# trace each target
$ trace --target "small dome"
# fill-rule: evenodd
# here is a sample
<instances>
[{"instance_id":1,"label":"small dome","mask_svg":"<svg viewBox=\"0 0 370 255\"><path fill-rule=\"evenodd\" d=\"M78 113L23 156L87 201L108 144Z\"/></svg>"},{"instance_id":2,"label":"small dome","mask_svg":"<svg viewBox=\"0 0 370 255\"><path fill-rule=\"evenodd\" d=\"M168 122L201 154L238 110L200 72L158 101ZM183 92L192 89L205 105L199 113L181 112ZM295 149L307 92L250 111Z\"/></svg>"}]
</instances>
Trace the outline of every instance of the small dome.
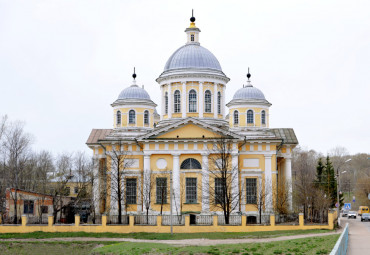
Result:
<instances>
[{"instance_id":1,"label":"small dome","mask_svg":"<svg viewBox=\"0 0 370 255\"><path fill-rule=\"evenodd\" d=\"M211 69L222 71L220 64L216 57L208 50L198 44L186 44L175 51L172 55L168 60L165 66L164 71L187 68Z\"/></svg>"},{"instance_id":2,"label":"small dome","mask_svg":"<svg viewBox=\"0 0 370 255\"><path fill-rule=\"evenodd\" d=\"M262 91L250 85L240 89L234 94L233 99L250 100L248 99L266 100L264 95Z\"/></svg>"},{"instance_id":3,"label":"small dome","mask_svg":"<svg viewBox=\"0 0 370 255\"><path fill-rule=\"evenodd\" d=\"M119 99L142 99L151 100L149 94L142 88L136 85L133 85L123 90L120 94L118 98Z\"/></svg>"}]
</instances>

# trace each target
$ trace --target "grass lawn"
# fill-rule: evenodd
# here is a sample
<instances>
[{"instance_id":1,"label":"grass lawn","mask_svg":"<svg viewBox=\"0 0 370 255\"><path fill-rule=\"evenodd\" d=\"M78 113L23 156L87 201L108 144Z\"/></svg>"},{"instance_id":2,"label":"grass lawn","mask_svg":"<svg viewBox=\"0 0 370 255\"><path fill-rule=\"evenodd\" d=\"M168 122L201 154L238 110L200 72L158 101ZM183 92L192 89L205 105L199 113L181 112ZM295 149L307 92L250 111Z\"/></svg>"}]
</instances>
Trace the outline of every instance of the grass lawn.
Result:
<instances>
[{"instance_id":1,"label":"grass lawn","mask_svg":"<svg viewBox=\"0 0 370 255\"><path fill-rule=\"evenodd\" d=\"M110 233L98 233L76 232L65 232L67 233L58 232L54 233L50 232L43 232L21 233L12 233L0 234L0 240L3 239L15 238L20 239L36 238L37 239L51 238L66 237L77 237L118 238L133 238L138 239L161 240L169 240L192 239L204 238L209 239L228 239L251 238L263 238L295 235L315 233L321 233L332 232L332 230L294 230L292 231L279 231L257 232L224 232L202 233L178 233L172 235L168 233L132 233L128 234Z\"/></svg>"},{"instance_id":2,"label":"grass lawn","mask_svg":"<svg viewBox=\"0 0 370 255\"><path fill-rule=\"evenodd\" d=\"M90 254L98 255L109 254L128 254L132 255L139 254L179 254L183 255L200 254L211 254L215 255L219 254L248 255L259 255L280 254L285 255L316 254L329 254L336 242L340 234L326 236L292 240L265 243L243 244L222 245L208 246L193 246L177 247L165 244L141 243L119 243L93 249Z\"/></svg>"}]
</instances>

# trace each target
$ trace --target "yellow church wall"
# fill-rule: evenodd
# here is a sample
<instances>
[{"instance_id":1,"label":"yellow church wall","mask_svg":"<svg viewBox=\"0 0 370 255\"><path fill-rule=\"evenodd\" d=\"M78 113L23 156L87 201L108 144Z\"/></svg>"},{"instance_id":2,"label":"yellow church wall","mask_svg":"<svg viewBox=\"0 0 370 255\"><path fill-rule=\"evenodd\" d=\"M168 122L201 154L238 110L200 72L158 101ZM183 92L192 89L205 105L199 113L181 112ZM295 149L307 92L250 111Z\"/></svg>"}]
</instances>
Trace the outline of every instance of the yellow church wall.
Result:
<instances>
[{"instance_id":1,"label":"yellow church wall","mask_svg":"<svg viewBox=\"0 0 370 255\"><path fill-rule=\"evenodd\" d=\"M159 150L164 150L165 148L165 144L159 144L158 146Z\"/></svg>"},{"instance_id":2,"label":"yellow church wall","mask_svg":"<svg viewBox=\"0 0 370 255\"><path fill-rule=\"evenodd\" d=\"M201 183L202 185L202 177L201 173L196 173L188 172L185 170L181 172L180 187L181 185L181 193L180 193L182 205L182 211L188 212L192 211L193 212L200 212L202 209L202 191L201 193L202 188ZM197 186L199 187L197 190L197 203L186 203L186 178L197 178Z\"/></svg>"},{"instance_id":3,"label":"yellow church wall","mask_svg":"<svg viewBox=\"0 0 370 255\"><path fill-rule=\"evenodd\" d=\"M269 117L269 113L268 109L263 108L247 107L238 107L236 108L231 108L229 111L229 125L233 127L234 125L233 118L233 114L236 109L239 113L239 122L237 126L240 127L247 127L245 126L252 127L259 127L263 126L264 127L268 125L266 124L262 125L261 120L261 114L262 110L265 110L266 114L266 123L269 123L268 119ZM247 118L246 120L248 110L253 110L254 114L254 123L252 124L247 124Z\"/></svg>"},{"instance_id":4,"label":"yellow church wall","mask_svg":"<svg viewBox=\"0 0 370 255\"><path fill-rule=\"evenodd\" d=\"M179 143L178 146L178 150L184 150L184 144L183 143Z\"/></svg>"},{"instance_id":5,"label":"yellow church wall","mask_svg":"<svg viewBox=\"0 0 370 255\"><path fill-rule=\"evenodd\" d=\"M188 150L193 150L194 148L194 144L192 143L188 143Z\"/></svg>"},{"instance_id":6,"label":"yellow church wall","mask_svg":"<svg viewBox=\"0 0 370 255\"><path fill-rule=\"evenodd\" d=\"M186 116L189 117L198 117L199 116L199 112L194 112L196 113L187 113Z\"/></svg>"},{"instance_id":7,"label":"yellow church wall","mask_svg":"<svg viewBox=\"0 0 370 255\"><path fill-rule=\"evenodd\" d=\"M158 138L177 138L178 135L180 139L181 138L202 138L203 134L206 137L219 137L219 135L214 133L214 132L208 130L200 127L193 124L189 124L174 130L162 135L158 136Z\"/></svg>"},{"instance_id":8,"label":"yellow church wall","mask_svg":"<svg viewBox=\"0 0 370 255\"><path fill-rule=\"evenodd\" d=\"M214 116L214 114L212 113L203 113L203 117L208 118L213 118Z\"/></svg>"},{"instance_id":9,"label":"yellow church wall","mask_svg":"<svg viewBox=\"0 0 370 255\"><path fill-rule=\"evenodd\" d=\"M256 155L254 154L250 155L243 154L239 155L239 159L240 165L239 163L240 169L254 169L258 168L262 170L263 172L265 169L265 160L264 155L260 154ZM257 167L252 167L244 166L244 159L258 159L259 161L259 166Z\"/></svg>"},{"instance_id":10,"label":"yellow church wall","mask_svg":"<svg viewBox=\"0 0 370 255\"><path fill-rule=\"evenodd\" d=\"M150 158L150 167L152 171L165 171L172 170L173 168L173 156L169 154L152 154ZM167 164L166 168L164 169L159 169L156 164L157 160L159 159L162 158L166 160Z\"/></svg>"},{"instance_id":11,"label":"yellow church wall","mask_svg":"<svg viewBox=\"0 0 370 255\"><path fill-rule=\"evenodd\" d=\"M172 118L181 118L182 117L182 113L172 113Z\"/></svg>"},{"instance_id":12,"label":"yellow church wall","mask_svg":"<svg viewBox=\"0 0 370 255\"><path fill-rule=\"evenodd\" d=\"M146 126L146 127L150 126L152 127L154 123L154 110L148 107L148 108L137 107L133 106L134 107L123 107L116 109L114 109L114 127L120 127L135 126L142 127ZM128 124L128 120L127 122L129 111L131 110L135 110L136 118L136 123L134 124ZM144 125L144 111L145 111L148 110L149 112L149 124ZM117 114L116 114L118 110L121 111L121 125L117 125Z\"/></svg>"},{"instance_id":13,"label":"yellow church wall","mask_svg":"<svg viewBox=\"0 0 370 255\"><path fill-rule=\"evenodd\" d=\"M161 211L161 205L162 207L162 211L170 211L170 206L169 202L170 196L170 174L166 173L163 173L159 174L157 173L152 175L153 187L151 195L151 206L152 210L159 212ZM166 203L162 205L160 203L156 203L156 178L167 178L167 203Z\"/></svg>"},{"instance_id":14,"label":"yellow church wall","mask_svg":"<svg viewBox=\"0 0 370 255\"><path fill-rule=\"evenodd\" d=\"M185 159L189 158L193 158L197 160L202 164L202 156L199 154L182 154L184 155L180 155L180 166L181 164Z\"/></svg>"}]
</instances>

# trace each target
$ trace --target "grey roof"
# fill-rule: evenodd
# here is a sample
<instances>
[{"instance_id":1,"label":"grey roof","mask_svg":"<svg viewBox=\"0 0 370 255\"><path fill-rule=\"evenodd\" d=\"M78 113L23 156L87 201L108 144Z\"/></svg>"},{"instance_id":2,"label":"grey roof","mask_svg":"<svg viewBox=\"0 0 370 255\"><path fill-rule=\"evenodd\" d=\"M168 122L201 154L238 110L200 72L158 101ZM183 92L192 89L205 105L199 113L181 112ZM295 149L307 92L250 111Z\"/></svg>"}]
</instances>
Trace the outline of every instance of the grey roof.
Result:
<instances>
[{"instance_id":1,"label":"grey roof","mask_svg":"<svg viewBox=\"0 0 370 255\"><path fill-rule=\"evenodd\" d=\"M284 144L298 144L298 141L294 131L292 128L273 128L275 129L270 129L275 135L277 137L282 139Z\"/></svg>"},{"instance_id":2,"label":"grey roof","mask_svg":"<svg viewBox=\"0 0 370 255\"><path fill-rule=\"evenodd\" d=\"M142 88L136 85L131 85L131 86L123 90L120 94L118 98L119 99L145 99L150 100L150 97L148 93Z\"/></svg>"},{"instance_id":3,"label":"grey roof","mask_svg":"<svg viewBox=\"0 0 370 255\"><path fill-rule=\"evenodd\" d=\"M234 94L233 99L255 99L266 100L264 95L262 91L256 88L251 85L249 85L245 87L240 89Z\"/></svg>"},{"instance_id":4,"label":"grey roof","mask_svg":"<svg viewBox=\"0 0 370 255\"><path fill-rule=\"evenodd\" d=\"M211 69L222 71L220 64L216 57L207 49L197 44L188 44L183 46L176 50L168 60L165 66L164 71L187 68Z\"/></svg>"},{"instance_id":5,"label":"grey roof","mask_svg":"<svg viewBox=\"0 0 370 255\"><path fill-rule=\"evenodd\" d=\"M87 141L86 144L93 144L98 142L98 140L102 140L110 134L113 130L111 129L93 129L91 132Z\"/></svg>"}]
</instances>

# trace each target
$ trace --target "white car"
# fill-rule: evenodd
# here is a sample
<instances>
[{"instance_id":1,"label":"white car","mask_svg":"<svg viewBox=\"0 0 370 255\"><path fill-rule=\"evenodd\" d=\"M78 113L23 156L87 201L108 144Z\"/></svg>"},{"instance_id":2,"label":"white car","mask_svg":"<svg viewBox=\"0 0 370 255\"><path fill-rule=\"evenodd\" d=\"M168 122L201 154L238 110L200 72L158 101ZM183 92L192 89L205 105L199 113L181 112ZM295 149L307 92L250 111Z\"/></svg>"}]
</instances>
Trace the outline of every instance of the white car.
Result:
<instances>
[{"instance_id":1,"label":"white car","mask_svg":"<svg viewBox=\"0 0 370 255\"><path fill-rule=\"evenodd\" d=\"M358 214L354 211L349 211L348 213L348 217L347 215L348 219L352 218L356 219L357 215Z\"/></svg>"}]
</instances>

